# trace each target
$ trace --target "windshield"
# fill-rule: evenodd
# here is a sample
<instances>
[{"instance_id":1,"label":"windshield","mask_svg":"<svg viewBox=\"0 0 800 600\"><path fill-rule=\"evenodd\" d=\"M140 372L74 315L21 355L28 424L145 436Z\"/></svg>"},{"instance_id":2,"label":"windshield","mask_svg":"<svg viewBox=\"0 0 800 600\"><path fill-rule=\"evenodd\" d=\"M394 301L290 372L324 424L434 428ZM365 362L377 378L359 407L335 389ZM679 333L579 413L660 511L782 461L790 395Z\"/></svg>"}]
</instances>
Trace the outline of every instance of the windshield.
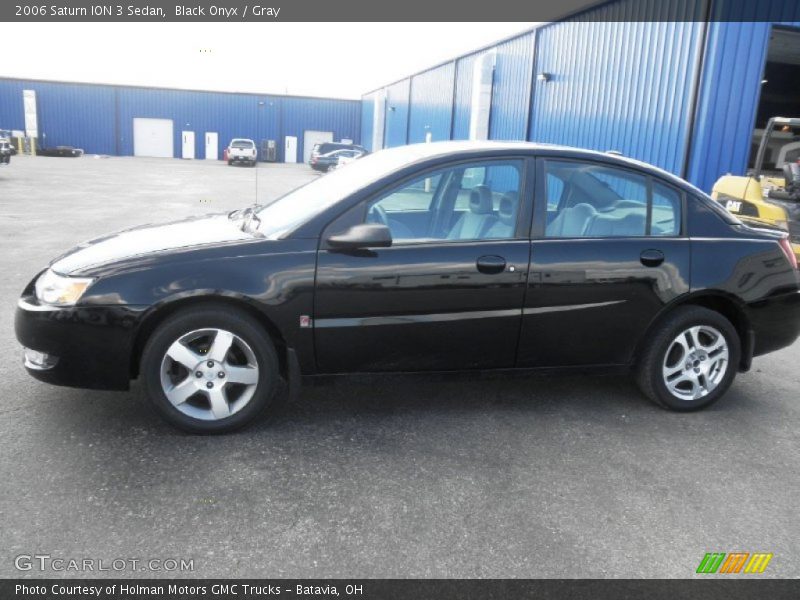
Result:
<instances>
[{"instance_id":1,"label":"windshield","mask_svg":"<svg viewBox=\"0 0 800 600\"><path fill-rule=\"evenodd\" d=\"M412 145L401 148L386 150L369 155L349 165L346 169L334 171L286 194L271 204L260 209L258 215L261 221L259 232L269 239L278 239L350 195L418 158L425 155L424 149L415 149Z\"/></svg>"},{"instance_id":2,"label":"windshield","mask_svg":"<svg viewBox=\"0 0 800 600\"><path fill-rule=\"evenodd\" d=\"M254 147L254 142L247 140L234 140L231 145L233 148L244 149L248 149Z\"/></svg>"}]
</instances>

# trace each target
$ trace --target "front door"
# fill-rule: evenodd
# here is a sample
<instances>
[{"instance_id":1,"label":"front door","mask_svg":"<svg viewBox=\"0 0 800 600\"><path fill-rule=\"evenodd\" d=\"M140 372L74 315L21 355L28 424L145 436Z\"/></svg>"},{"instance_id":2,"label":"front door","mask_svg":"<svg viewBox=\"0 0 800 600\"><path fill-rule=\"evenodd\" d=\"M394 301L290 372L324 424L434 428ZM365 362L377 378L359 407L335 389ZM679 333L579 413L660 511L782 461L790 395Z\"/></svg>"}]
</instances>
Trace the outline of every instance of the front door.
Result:
<instances>
[{"instance_id":1,"label":"front door","mask_svg":"<svg viewBox=\"0 0 800 600\"><path fill-rule=\"evenodd\" d=\"M314 315L314 334L319 372L442 370L514 366L529 257L526 220L531 220L525 193L525 160L512 160L464 163L431 171L393 186L351 210L326 229L318 259ZM324 239L357 222L385 223L392 231L392 247L346 252L327 248Z\"/></svg>"},{"instance_id":2,"label":"front door","mask_svg":"<svg viewBox=\"0 0 800 600\"><path fill-rule=\"evenodd\" d=\"M644 332L665 304L689 291L690 243L681 230L682 193L667 184L636 171L591 162L542 160L537 181L536 221L538 230L532 245L529 287L526 296L518 361L519 366L552 367L582 365L616 365L629 363Z\"/></svg>"},{"instance_id":3,"label":"front door","mask_svg":"<svg viewBox=\"0 0 800 600\"><path fill-rule=\"evenodd\" d=\"M187 159L195 159L195 131L182 131L182 158Z\"/></svg>"}]
</instances>

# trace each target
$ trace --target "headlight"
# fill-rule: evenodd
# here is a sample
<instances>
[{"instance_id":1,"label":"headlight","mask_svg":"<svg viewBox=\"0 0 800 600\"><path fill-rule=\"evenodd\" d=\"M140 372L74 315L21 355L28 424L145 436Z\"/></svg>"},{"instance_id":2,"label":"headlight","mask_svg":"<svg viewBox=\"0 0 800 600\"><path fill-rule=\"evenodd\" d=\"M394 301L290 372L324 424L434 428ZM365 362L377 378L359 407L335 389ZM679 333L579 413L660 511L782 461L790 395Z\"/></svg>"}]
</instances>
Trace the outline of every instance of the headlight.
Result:
<instances>
[{"instance_id":1,"label":"headlight","mask_svg":"<svg viewBox=\"0 0 800 600\"><path fill-rule=\"evenodd\" d=\"M37 280L35 286L35 291L37 299L41 302L46 304L58 306L65 306L74 305L81 297L85 291L93 282L94 278L77 278L58 275L48 268Z\"/></svg>"}]
</instances>

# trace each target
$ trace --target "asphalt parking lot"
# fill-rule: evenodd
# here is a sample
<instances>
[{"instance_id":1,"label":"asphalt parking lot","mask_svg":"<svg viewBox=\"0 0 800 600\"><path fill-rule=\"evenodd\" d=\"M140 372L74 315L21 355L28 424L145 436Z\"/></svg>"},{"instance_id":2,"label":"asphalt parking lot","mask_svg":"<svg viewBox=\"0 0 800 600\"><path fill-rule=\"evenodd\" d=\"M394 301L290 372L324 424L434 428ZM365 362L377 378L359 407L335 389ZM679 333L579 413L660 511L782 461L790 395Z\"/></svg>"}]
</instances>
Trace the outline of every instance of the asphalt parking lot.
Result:
<instances>
[{"instance_id":1,"label":"asphalt parking lot","mask_svg":"<svg viewBox=\"0 0 800 600\"><path fill-rule=\"evenodd\" d=\"M26 376L12 328L16 297L31 277L58 253L87 238L129 226L268 201L317 175L304 165L260 165L258 169L228 167L221 162L120 158L95 159L89 156L76 159L15 157L0 175L0 343L4 349L0 413L0 577L86 575L15 570L14 558L22 553L81 559L194 559L194 570L187 577L691 577L705 552L772 552L774 557L763 577L800 577L800 345L755 360L753 371L740 376L726 398L702 413L674 415L651 405L625 377L576 374L348 378L308 387L273 420L224 437L192 437L168 427L149 407L136 384L129 393L93 392L48 386ZM110 575L161 577L181 574L125 572Z\"/></svg>"}]
</instances>

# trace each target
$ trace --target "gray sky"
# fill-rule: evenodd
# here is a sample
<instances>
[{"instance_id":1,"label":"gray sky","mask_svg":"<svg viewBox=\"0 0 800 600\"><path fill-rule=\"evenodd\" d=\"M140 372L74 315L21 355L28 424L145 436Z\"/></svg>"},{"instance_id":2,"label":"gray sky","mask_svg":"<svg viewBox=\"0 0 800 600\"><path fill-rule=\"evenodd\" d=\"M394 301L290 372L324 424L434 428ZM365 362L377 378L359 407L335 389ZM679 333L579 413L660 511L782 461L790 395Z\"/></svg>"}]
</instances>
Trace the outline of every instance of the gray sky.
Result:
<instances>
[{"instance_id":1,"label":"gray sky","mask_svg":"<svg viewBox=\"0 0 800 600\"><path fill-rule=\"evenodd\" d=\"M481 46L531 27L536 23L278 23L20 23L4 29L4 47L14 49L0 65L0 76L232 91L282 93L357 98L365 92Z\"/></svg>"}]
</instances>

